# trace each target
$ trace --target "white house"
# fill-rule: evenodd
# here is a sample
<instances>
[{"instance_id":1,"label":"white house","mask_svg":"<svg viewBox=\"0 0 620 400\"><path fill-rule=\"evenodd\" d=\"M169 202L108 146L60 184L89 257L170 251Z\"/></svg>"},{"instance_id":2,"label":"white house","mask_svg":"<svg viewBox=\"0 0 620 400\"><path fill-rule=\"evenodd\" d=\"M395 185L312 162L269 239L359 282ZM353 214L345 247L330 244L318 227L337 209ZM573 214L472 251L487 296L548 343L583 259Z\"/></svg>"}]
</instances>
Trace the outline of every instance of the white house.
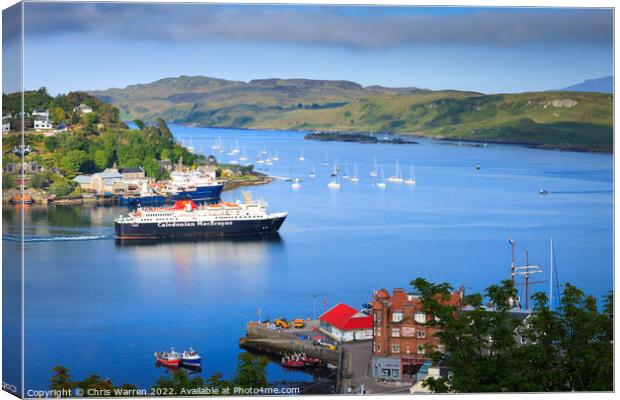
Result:
<instances>
[{"instance_id":1,"label":"white house","mask_svg":"<svg viewBox=\"0 0 620 400\"><path fill-rule=\"evenodd\" d=\"M32 113L32 117L37 120L49 120L49 110L38 109L34 109Z\"/></svg>"},{"instance_id":2,"label":"white house","mask_svg":"<svg viewBox=\"0 0 620 400\"><path fill-rule=\"evenodd\" d=\"M53 127L50 121L45 119L38 119L34 120L34 129L38 132L40 132L46 130L51 130Z\"/></svg>"},{"instance_id":3,"label":"white house","mask_svg":"<svg viewBox=\"0 0 620 400\"><path fill-rule=\"evenodd\" d=\"M93 111L92 107L89 106L82 103L78 106L74 108L74 112L75 111L81 114L94 112Z\"/></svg>"},{"instance_id":4,"label":"white house","mask_svg":"<svg viewBox=\"0 0 620 400\"><path fill-rule=\"evenodd\" d=\"M372 340L372 334L373 322L371 316L363 313L343 303L339 303L319 317L320 323L319 330L334 339L340 342L347 342L361 340Z\"/></svg>"},{"instance_id":5,"label":"white house","mask_svg":"<svg viewBox=\"0 0 620 400\"><path fill-rule=\"evenodd\" d=\"M3 121L2 126L2 131L3 133L11 131L10 130L10 122L6 121L7 122Z\"/></svg>"}]
</instances>

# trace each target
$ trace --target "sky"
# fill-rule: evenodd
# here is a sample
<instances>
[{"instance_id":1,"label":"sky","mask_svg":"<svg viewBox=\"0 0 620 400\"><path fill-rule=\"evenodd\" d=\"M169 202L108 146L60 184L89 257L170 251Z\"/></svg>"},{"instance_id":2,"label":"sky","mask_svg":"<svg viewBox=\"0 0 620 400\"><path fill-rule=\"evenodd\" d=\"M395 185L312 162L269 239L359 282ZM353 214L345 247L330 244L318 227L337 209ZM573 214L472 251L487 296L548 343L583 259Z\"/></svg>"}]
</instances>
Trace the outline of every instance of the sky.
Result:
<instances>
[{"instance_id":1,"label":"sky","mask_svg":"<svg viewBox=\"0 0 620 400\"><path fill-rule=\"evenodd\" d=\"M183 75L200 75L242 81L264 78L348 79L364 85L470 90L486 93L502 93L557 89L591 79L613 74L613 13L611 9L417 7L266 5L143 4L135 3L47 3L27 2L24 7L24 40L23 77L26 90L45 86L51 94L80 90L120 87ZM18 12L10 9L3 12L3 93L18 90L20 73Z\"/></svg>"}]
</instances>

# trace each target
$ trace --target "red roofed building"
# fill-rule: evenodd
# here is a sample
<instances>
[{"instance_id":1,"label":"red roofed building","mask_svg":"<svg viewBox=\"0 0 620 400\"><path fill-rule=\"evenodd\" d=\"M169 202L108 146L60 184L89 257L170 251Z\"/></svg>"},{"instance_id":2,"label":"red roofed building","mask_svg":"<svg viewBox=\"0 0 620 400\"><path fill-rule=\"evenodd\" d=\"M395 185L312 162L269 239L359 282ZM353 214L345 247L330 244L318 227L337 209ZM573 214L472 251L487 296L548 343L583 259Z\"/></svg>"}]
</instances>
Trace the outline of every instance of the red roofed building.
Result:
<instances>
[{"instance_id":1,"label":"red roofed building","mask_svg":"<svg viewBox=\"0 0 620 400\"><path fill-rule=\"evenodd\" d=\"M337 341L346 342L358 340L368 340L372 339L372 335L373 321L371 316L363 313L343 303L339 303L319 317L320 323L320 331L324 333Z\"/></svg>"}]
</instances>

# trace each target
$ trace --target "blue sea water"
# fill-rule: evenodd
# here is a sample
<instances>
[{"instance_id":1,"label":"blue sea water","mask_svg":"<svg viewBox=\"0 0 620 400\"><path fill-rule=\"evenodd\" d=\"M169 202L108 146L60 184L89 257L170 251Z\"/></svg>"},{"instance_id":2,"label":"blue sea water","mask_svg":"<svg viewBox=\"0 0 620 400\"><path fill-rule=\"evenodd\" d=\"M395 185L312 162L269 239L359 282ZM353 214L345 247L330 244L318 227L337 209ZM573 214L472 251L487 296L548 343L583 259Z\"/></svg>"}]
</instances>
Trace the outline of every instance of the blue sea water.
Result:
<instances>
[{"instance_id":1,"label":"blue sea water","mask_svg":"<svg viewBox=\"0 0 620 400\"><path fill-rule=\"evenodd\" d=\"M54 365L65 365L76 380L95 373L118 384L128 382L146 388L168 372L155 366L153 352L174 346L178 351L192 346L204 356L202 377L217 371L229 379L234 373L239 339L248 320L256 319L259 306L264 317L308 317L342 301L356 307L367 301L373 289L405 287L416 277L465 286L466 292L482 291L487 286L510 277L510 234L517 243L517 263L525 263L525 249L529 250L529 263L541 265L548 274L550 236L554 240L559 281L570 282L599 298L613 288L613 155L542 150L506 145L475 147L420 139L418 145L365 144L305 141L301 132L255 131L196 128L172 125L176 138L208 154L215 139L221 136L227 152L215 155L224 162L234 158L226 154L237 140L251 161L263 148L281 159L263 172L280 177L301 178L302 190L292 191L290 182L276 180L270 184L225 192L224 200L242 199L242 190L249 189L253 197L268 200L271 211L288 211L289 215L276 240L228 240L120 245L113 238L113 218L127 210L117 207L29 207L25 213L25 356L26 388L47 389ZM18 209L6 206L3 210L3 234L5 277L15 272L15 258L6 251L16 247L19 231ZM369 176L375 156L386 177L394 174L397 159L406 179L413 164L417 183L414 187L390 183L384 191L376 187ZM326 187L336 158L344 173L346 164L351 175L356 164L360 180L357 184L341 179L341 190L331 190ZM309 380L313 377L300 372L286 372L273 362L268 368L269 380ZM532 290L547 290L546 284L538 284ZM309 178L313 163L317 178ZM305 162L297 160L303 148ZM545 196L539 195L540 188L550 192Z\"/></svg>"}]
</instances>

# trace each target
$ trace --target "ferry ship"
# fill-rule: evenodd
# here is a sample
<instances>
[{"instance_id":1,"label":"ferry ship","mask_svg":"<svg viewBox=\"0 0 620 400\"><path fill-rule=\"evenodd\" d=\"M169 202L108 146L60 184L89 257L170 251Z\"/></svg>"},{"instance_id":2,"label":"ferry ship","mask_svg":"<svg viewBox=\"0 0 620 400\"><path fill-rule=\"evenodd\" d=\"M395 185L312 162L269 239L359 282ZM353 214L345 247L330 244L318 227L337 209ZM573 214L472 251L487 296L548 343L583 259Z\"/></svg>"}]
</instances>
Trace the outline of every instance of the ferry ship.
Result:
<instances>
[{"instance_id":1,"label":"ferry ship","mask_svg":"<svg viewBox=\"0 0 620 400\"><path fill-rule=\"evenodd\" d=\"M161 208L139 208L125 216L121 215L115 221L115 235L119 239L193 238L215 237L241 235L259 235L277 233L287 216L286 212L268 214L266 202L252 202L249 193L245 192L245 204L237 203L222 202L215 204L208 204L198 205L191 200L177 200L173 207Z\"/></svg>"}]
</instances>

